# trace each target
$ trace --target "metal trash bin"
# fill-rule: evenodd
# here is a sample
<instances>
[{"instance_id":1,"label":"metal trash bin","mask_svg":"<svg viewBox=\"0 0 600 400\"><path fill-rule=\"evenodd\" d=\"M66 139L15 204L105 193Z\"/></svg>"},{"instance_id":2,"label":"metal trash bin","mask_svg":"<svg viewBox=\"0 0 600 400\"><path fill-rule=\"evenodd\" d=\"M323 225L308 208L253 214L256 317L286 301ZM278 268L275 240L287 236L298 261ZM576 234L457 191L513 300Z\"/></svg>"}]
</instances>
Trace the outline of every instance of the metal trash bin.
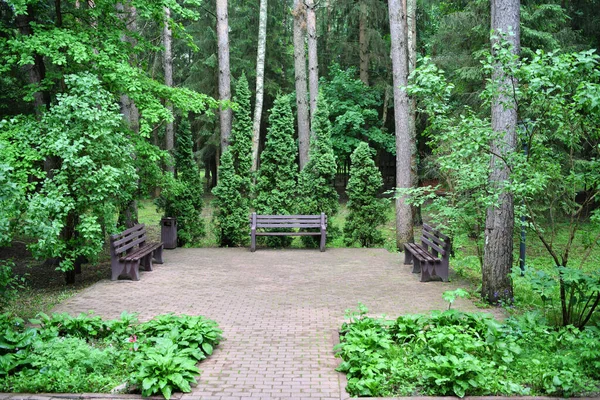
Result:
<instances>
[{"instance_id":1,"label":"metal trash bin","mask_svg":"<svg viewBox=\"0 0 600 400\"><path fill-rule=\"evenodd\" d=\"M164 249L175 249L177 246L177 223L176 218L172 217L165 217L161 219L161 240L164 245Z\"/></svg>"}]
</instances>

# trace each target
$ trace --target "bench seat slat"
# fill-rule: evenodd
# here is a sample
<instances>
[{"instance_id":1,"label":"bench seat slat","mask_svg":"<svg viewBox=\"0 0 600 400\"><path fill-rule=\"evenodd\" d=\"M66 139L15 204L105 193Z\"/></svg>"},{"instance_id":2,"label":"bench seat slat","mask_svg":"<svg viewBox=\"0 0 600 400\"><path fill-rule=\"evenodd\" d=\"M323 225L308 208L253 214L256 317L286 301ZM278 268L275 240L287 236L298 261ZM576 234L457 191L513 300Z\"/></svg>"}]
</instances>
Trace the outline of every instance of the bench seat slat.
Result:
<instances>
[{"instance_id":1,"label":"bench seat slat","mask_svg":"<svg viewBox=\"0 0 600 400\"><path fill-rule=\"evenodd\" d=\"M320 219L320 215L257 215L256 218L259 222L262 219L281 219L285 220L296 219Z\"/></svg>"},{"instance_id":2,"label":"bench seat slat","mask_svg":"<svg viewBox=\"0 0 600 400\"><path fill-rule=\"evenodd\" d=\"M434 256L429 253L419 245L417 244L412 243L408 244L405 244L405 248L410 251L416 257L421 261L434 262L438 262L441 260L440 259Z\"/></svg>"},{"instance_id":3,"label":"bench seat slat","mask_svg":"<svg viewBox=\"0 0 600 400\"><path fill-rule=\"evenodd\" d=\"M136 261L142 258L158 248L162 244L158 243L150 243L140 248L135 251L120 258L121 261Z\"/></svg>"}]
</instances>

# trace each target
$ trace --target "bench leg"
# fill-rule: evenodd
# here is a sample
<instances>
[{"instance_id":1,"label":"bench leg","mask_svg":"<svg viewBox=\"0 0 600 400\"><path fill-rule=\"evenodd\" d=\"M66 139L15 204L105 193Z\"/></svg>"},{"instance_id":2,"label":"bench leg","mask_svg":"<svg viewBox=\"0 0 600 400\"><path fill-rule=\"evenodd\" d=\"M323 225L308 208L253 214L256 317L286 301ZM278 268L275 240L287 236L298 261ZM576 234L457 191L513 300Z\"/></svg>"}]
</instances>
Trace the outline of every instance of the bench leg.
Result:
<instances>
[{"instance_id":1,"label":"bench leg","mask_svg":"<svg viewBox=\"0 0 600 400\"><path fill-rule=\"evenodd\" d=\"M130 265L129 267L128 274L134 281L138 281L140 280L139 269L140 264L140 260L128 264Z\"/></svg>"},{"instance_id":2,"label":"bench leg","mask_svg":"<svg viewBox=\"0 0 600 400\"><path fill-rule=\"evenodd\" d=\"M144 269L146 271L152 271L153 269L153 257L152 253L149 253L149 254L145 256L141 259L140 264Z\"/></svg>"},{"instance_id":3,"label":"bench leg","mask_svg":"<svg viewBox=\"0 0 600 400\"><path fill-rule=\"evenodd\" d=\"M251 245L250 250L251 252L255 252L256 248L256 237L255 232L252 232L251 235Z\"/></svg>"},{"instance_id":4,"label":"bench leg","mask_svg":"<svg viewBox=\"0 0 600 400\"><path fill-rule=\"evenodd\" d=\"M404 264L407 265L412 264L413 262L413 256L411 252L409 250L405 249L404 252Z\"/></svg>"},{"instance_id":5,"label":"bench leg","mask_svg":"<svg viewBox=\"0 0 600 400\"><path fill-rule=\"evenodd\" d=\"M412 273L420 273L422 270L422 263L418 259L413 257L413 268Z\"/></svg>"},{"instance_id":6,"label":"bench leg","mask_svg":"<svg viewBox=\"0 0 600 400\"><path fill-rule=\"evenodd\" d=\"M421 271L420 282L429 282L431 278L431 272L433 268L432 264L428 262L424 262L421 266Z\"/></svg>"},{"instance_id":7,"label":"bench leg","mask_svg":"<svg viewBox=\"0 0 600 400\"><path fill-rule=\"evenodd\" d=\"M321 233L320 246L320 250L321 252L325 252L326 242L326 233L324 232Z\"/></svg>"},{"instance_id":8,"label":"bench leg","mask_svg":"<svg viewBox=\"0 0 600 400\"><path fill-rule=\"evenodd\" d=\"M162 254L163 252L163 246L160 246L160 247L153 251L153 257L156 263L159 264L163 264Z\"/></svg>"},{"instance_id":9,"label":"bench leg","mask_svg":"<svg viewBox=\"0 0 600 400\"><path fill-rule=\"evenodd\" d=\"M117 261L113 261L111 265L111 279L112 281L116 281L123 271L124 267L124 264Z\"/></svg>"},{"instance_id":10,"label":"bench leg","mask_svg":"<svg viewBox=\"0 0 600 400\"><path fill-rule=\"evenodd\" d=\"M442 260L442 262L436 265L435 274L441 278L443 282L448 282L449 280L449 266L447 260Z\"/></svg>"}]
</instances>

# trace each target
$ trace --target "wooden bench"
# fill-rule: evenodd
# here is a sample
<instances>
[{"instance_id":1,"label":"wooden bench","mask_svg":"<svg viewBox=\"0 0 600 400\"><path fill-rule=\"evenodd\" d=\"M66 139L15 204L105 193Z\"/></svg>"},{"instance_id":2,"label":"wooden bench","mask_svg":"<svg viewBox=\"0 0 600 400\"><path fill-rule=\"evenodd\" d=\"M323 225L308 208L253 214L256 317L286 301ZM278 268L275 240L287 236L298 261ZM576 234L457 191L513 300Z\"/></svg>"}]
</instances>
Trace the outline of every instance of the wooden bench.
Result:
<instances>
[{"instance_id":1,"label":"wooden bench","mask_svg":"<svg viewBox=\"0 0 600 400\"><path fill-rule=\"evenodd\" d=\"M423 223L423 230L421 240L421 244L409 243L404 243L405 253L405 257L404 264L413 264L413 273L421 273L420 281L425 282L429 281L433 275L440 277L444 282L448 282L449 268L449 259L451 251L451 241L449 237L443 234L439 230Z\"/></svg>"},{"instance_id":2,"label":"wooden bench","mask_svg":"<svg viewBox=\"0 0 600 400\"><path fill-rule=\"evenodd\" d=\"M119 276L123 275L130 276L134 281L139 281L139 269L140 265L147 271L152 271L154 258L156 263L163 264L162 257L163 243L146 243L146 230L144 224L139 224L118 234L111 235L110 240L110 250L112 274L111 275L111 280L117 280Z\"/></svg>"},{"instance_id":3,"label":"wooden bench","mask_svg":"<svg viewBox=\"0 0 600 400\"><path fill-rule=\"evenodd\" d=\"M327 217L323 212L319 215L258 215L253 212L250 219L251 231L251 250L253 253L256 249L256 236L321 236L320 241L320 251L325 252L327 221ZM289 229L317 228L320 231L293 231ZM287 229L287 231L258 231L258 229Z\"/></svg>"}]
</instances>

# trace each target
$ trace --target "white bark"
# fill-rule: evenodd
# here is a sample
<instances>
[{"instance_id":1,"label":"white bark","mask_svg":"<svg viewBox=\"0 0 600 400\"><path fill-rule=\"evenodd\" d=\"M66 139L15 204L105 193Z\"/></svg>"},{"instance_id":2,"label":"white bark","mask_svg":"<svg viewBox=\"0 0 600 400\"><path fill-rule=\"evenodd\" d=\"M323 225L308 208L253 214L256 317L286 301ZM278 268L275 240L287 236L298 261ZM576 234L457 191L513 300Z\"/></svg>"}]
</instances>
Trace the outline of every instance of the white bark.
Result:
<instances>
[{"instance_id":1,"label":"white bark","mask_svg":"<svg viewBox=\"0 0 600 400\"><path fill-rule=\"evenodd\" d=\"M127 94L122 94L120 97L121 109L123 117L130 129L136 133L139 133L139 111L133 100ZM128 31L133 32L137 32L137 11L135 7L130 5L123 5L123 3L118 3L116 7L120 13L120 17L125 21ZM120 39L130 43L134 48L137 43L137 40L131 36L123 35ZM136 60L132 56L129 61L133 62ZM78 6L78 2L76 2L76 6Z\"/></svg>"},{"instance_id":2,"label":"white bark","mask_svg":"<svg viewBox=\"0 0 600 400\"><path fill-rule=\"evenodd\" d=\"M301 171L308 161L309 154L309 141L310 129L308 103L307 80L305 44L306 14L306 8L302 0L294 0L294 26L293 31L294 53L296 101L297 108L299 151L299 162Z\"/></svg>"},{"instance_id":3,"label":"white bark","mask_svg":"<svg viewBox=\"0 0 600 400\"><path fill-rule=\"evenodd\" d=\"M216 0L217 20L218 59L219 71L219 99L222 101L231 101L231 87L228 32L228 4L227 0ZM220 110L221 155L224 152L229 144L229 139L231 131L232 121L232 110L228 107Z\"/></svg>"},{"instance_id":4,"label":"white bark","mask_svg":"<svg viewBox=\"0 0 600 400\"><path fill-rule=\"evenodd\" d=\"M408 74L408 43L406 10L401 0L389 0L388 4L389 10L393 81L396 140L396 187L401 188L408 188L412 186L411 173L411 142L409 121L410 115L410 105L407 93L400 88L406 86ZM404 243L413 241L413 223L411 206L406 202L405 196L401 196L396 199L396 242L398 249L402 249Z\"/></svg>"},{"instance_id":5,"label":"white bark","mask_svg":"<svg viewBox=\"0 0 600 400\"><path fill-rule=\"evenodd\" d=\"M416 19L417 0L406 0L407 10L407 22L408 58L408 71L409 75L416 69L417 52ZM409 123L409 135L411 139L411 178L412 186L415 187L418 185L418 163L416 131L416 101L414 98L410 98ZM412 207L413 213L413 222L416 222L418 211L419 211L417 207Z\"/></svg>"},{"instance_id":6,"label":"white bark","mask_svg":"<svg viewBox=\"0 0 600 400\"><path fill-rule=\"evenodd\" d=\"M163 44L165 49L164 51L163 64L165 79L165 85L169 87L173 87L173 76L172 69L173 65L172 52L172 32L169 26L170 14L170 10L168 7L164 7L164 15L165 13L163 32ZM173 156L174 142L174 129L173 122L167 122L166 127L165 142L166 140L165 146L166 150ZM173 112L173 107L170 101L167 100L166 107L172 115ZM166 168L171 172L174 172L174 166L170 165Z\"/></svg>"},{"instance_id":7,"label":"white bark","mask_svg":"<svg viewBox=\"0 0 600 400\"><path fill-rule=\"evenodd\" d=\"M267 18L267 0L261 0L260 4L259 27L257 57L256 78L256 97L254 113L252 149L252 171L256 171L258 168L258 154L260 135L260 129L262 113L264 92L264 73L266 46Z\"/></svg>"},{"instance_id":8,"label":"white bark","mask_svg":"<svg viewBox=\"0 0 600 400\"><path fill-rule=\"evenodd\" d=\"M306 0L306 4L307 8L306 13L306 19L308 42L308 55L309 77L310 112L311 128L312 133L312 120L316 112L318 93L318 66L317 43L316 16L316 6L314 0Z\"/></svg>"}]
</instances>

